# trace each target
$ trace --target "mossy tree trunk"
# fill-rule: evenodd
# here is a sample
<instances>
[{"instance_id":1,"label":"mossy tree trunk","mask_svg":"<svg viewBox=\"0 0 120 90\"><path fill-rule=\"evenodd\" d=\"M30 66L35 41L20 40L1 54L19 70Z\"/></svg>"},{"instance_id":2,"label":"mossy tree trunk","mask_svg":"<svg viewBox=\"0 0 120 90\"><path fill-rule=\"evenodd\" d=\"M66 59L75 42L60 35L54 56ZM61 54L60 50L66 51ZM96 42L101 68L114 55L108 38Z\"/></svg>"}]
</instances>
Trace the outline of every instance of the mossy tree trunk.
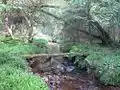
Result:
<instances>
[{"instance_id":1,"label":"mossy tree trunk","mask_svg":"<svg viewBox=\"0 0 120 90\"><path fill-rule=\"evenodd\" d=\"M3 5L4 4L7 4L7 0L2 0Z\"/></svg>"},{"instance_id":2,"label":"mossy tree trunk","mask_svg":"<svg viewBox=\"0 0 120 90\"><path fill-rule=\"evenodd\" d=\"M102 42L102 44L109 45L113 44L114 42L110 37L109 35L102 27L97 21L90 21L91 23L91 25L95 26L97 30L100 35L99 34L99 38Z\"/></svg>"}]
</instances>

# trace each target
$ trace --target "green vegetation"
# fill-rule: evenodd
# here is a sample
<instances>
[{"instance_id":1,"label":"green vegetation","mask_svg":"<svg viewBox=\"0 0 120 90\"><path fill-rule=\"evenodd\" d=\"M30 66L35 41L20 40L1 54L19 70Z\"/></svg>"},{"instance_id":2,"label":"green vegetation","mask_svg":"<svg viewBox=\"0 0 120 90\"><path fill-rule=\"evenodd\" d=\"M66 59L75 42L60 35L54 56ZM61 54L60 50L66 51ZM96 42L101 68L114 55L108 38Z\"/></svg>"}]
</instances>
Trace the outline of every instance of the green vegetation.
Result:
<instances>
[{"instance_id":1,"label":"green vegetation","mask_svg":"<svg viewBox=\"0 0 120 90\"><path fill-rule=\"evenodd\" d=\"M40 49L34 45L30 44L26 43L28 44L21 42L23 41L15 40L11 40L9 37L5 38L1 37L0 40L0 90L48 90L48 88L44 81L38 76L36 74L36 76L31 73L26 72L28 71L28 66L26 61L25 58L22 57L22 55L30 53L36 53L35 49L34 48Z\"/></svg>"},{"instance_id":2,"label":"green vegetation","mask_svg":"<svg viewBox=\"0 0 120 90\"><path fill-rule=\"evenodd\" d=\"M0 35L7 35L8 31L7 33L2 32L6 27L6 32L10 27L12 31L15 38L21 38L25 41L30 41L33 37L32 43L26 43L21 40L14 40L9 37L0 36L0 74L0 90L22 90L20 89L26 90L28 89L33 90L37 90L41 89L41 87L46 89L48 87L41 81L39 81L38 77L28 73L27 72L28 67L24 57L20 56L25 54L44 53L48 52L46 47L47 41L43 39L35 39L33 35L41 37L41 32L51 36L51 38L55 39L61 43L62 41L67 43L68 42L85 42L102 43L102 45L106 45L104 47L97 44L82 43L76 44L72 43L71 45L70 43L63 45L62 49L63 52L69 52L73 53L77 52L82 53L90 53L83 61L84 57L77 57L75 62L79 68L82 68L89 64L93 70L99 77L101 82L107 85L120 85L120 49L113 49L109 47L120 47L120 0L64 0L60 2L66 1L70 3L64 3L68 5L62 5L53 0L51 0L49 6L49 1L47 2L44 0L30 0L29 2L18 0L13 2L10 0L2 0L0 6L0 28L1 30ZM6 25L5 23L6 20Z\"/></svg>"},{"instance_id":3,"label":"green vegetation","mask_svg":"<svg viewBox=\"0 0 120 90\"><path fill-rule=\"evenodd\" d=\"M45 52L43 53L47 52L47 48L46 43L47 45L48 41L44 39L37 39L33 38L33 43L36 47L37 46L37 47L38 48L34 47L35 53L38 53Z\"/></svg>"},{"instance_id":4,"label":"green vegetation","mask_svg":"<svg viewBox=\"0 0 120 90\"><path fill-rule=\"evenodd\" d=\"M120 55L120 50L118 49L114 49L106 47L102 47L98 45L90 44L85 43L83 44L77 44L72 47L70 51L72 53L76 52L89 53L89 57L88 55L85 59L85 61L87 61L92 68L95 68L94 72L99 76L101 82L107 85L119 85L120 83L120 58L119 53ZM76 62L79 63L80 63L80 64L77 65L86 65L83 63L81 64L81 58L80 60L80 58L78 59L77 57ZM80 67L82 66L78 66Z\"/></svg>"},{"instance_id":5,"label":"green vegetation","mask_svg":"<svg viewBox=\"0 0 120 90\"><path fill-rule=\"evenodd\" d=\"M63 32L67 33L66 37L70 37L70 41L74 41L79 42L83 40L86 42L86 40L82 34L86 34L86 35L94 37L93 41L94 40L97 39L102 42L102 44L106 45L106 47L103 47L96 44L82 43L76 44L71 47L69 44L70 47L67 47L68 45L66 45L66 46L68 50L73 53L76 52L85 53L89 53L89 54L85 59L89 65L93 68L95 73L99 76L101 82L107 85L119 85L120 83L120 50L118 49L113 49L108 46L115 47L118 45L119 48L120 35L119 31L120 27L120 11L119 13L120 7L120 0L70 0L71 2L69 7L65 9L64 13L62 14L65 20L65 22ZM81 58L79 57L77 57L75 63L78 63L78 67L82 67L85 65L83 61L81 63ZM90 39L89 40L89 41L93 39L89 37L85 37ZM81 33L79 35L79 32L83 32ZM98 42L93 42L96 43Z\"/></svg>"},{"instance_id":6,"label":"green vegetation","mask_svg":"<svg viewBox=\"0 0 120 90\"><path fill-rule=\"evenodd\" d=\"M30 73L24 72L20 70L14 69L14 67L11 67L6 64L7 65L1 66L0 71L1 72L0 75L0 90L48 90L47 86L43 80L39 78L40 77L34 75Z\"/></svg>"}]
</instances>

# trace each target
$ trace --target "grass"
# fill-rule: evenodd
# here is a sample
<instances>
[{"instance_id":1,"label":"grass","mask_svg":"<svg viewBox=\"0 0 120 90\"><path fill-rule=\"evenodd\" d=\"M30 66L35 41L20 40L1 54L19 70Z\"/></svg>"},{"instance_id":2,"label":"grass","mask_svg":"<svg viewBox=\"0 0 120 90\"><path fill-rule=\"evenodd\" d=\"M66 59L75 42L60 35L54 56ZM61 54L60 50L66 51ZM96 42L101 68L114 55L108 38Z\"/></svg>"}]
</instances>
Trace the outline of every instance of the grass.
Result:
<instances>
[{"instance_id":1,"label":"grass","mask_svg":"<svg viewBox=\"0 0 120 90\"><path fill-rule=\"evenodd\" d=\"M82 42L81 44L77 44L73 45L70 51L70 52L74 53L75 52L85 53L89 53L89 57L88 55L85 59L89 64L90 66L95 68L94 71L99 77L101 82L107 85L120 85L120 50L118 49L113 49L108 47L104 47L97 45L85 43L83 44ZM79 60L77 59L78 64L80 62L81 64L81 62L80 58ZM80 63L79 65L81 65Z\"/></svg>"},{"instance_id":2,"label":"grass","mask_svg":"<svg viewBox=\"0 0 120 90\"><path fill-rule=\"evenodd\" d=\"M11 40L11 38L7 37L8 38L1 37L0 40L0 90L48 90L48 88L45 82L38 76L33 75L32 73L28 73L28 68L25 58L22 57L23 54L36 53L36 52L39 53L43 51L36 51L36 49L39 50L41 50L41 47L37 47L37 46L31 44L25 43L19 40Z\"/></svg>"},{"instance_id":3,"label":"grass","mask_svg":"<svg viewBox=\"0 0 120 90\"><path fill-rule=\"evenodd\" d=\"M30 73L25 72L15 69L12 67L10 67L6 65L6 67L4 64L0 70L1 74L0 72L0 90L48 90L47 86L43 80L39 78L40 77L34 75Z\"/></svg>"}]
</instances>

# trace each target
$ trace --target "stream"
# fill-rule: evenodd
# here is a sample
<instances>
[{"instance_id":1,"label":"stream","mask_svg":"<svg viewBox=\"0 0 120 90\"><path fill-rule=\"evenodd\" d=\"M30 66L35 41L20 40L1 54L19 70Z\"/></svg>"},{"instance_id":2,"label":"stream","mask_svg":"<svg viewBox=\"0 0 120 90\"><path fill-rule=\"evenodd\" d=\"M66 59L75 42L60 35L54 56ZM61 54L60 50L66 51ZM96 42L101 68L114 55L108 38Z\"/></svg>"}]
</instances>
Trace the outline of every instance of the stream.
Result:
<instances>
[{"instance_id":1,"label":"stream","mask_svg":"<svg viewBox=\"0 0 120 90\"><path fill-rule=\"evenodd\" d=\"M50 89L51 90L120 90L120 87L108 86L100 85L100 84L97 80L96 81L94 77L84 72L85 73L72 73L74 72L69 73L59 74L59 73L57 74L45 72L43 73L39 73L40 76L43 77L43 78L48 85Z\"/></svg>"},{"instance_id":2,"label":"stream","mask_svg":"<svg viewBox=\"0 0 120 90\"><path fill-rule=\"evenodd\" d=\"M73 63L68 59L64 59L66 58L62 56L52 57L48 57L47 55L45 56L41 56L30 58L27 59L28 63L29 67L30 65L31 70L33 73L38 75L43 78L43 79L47 84L48 85L50 90L120 90L120 87L111 86L107 86L100 84L100 82L97 77L95 77L94 73L87 73L87 71L85 69L80 72L79 73ZM60 52L59 49L59 45L51 43L48 44L49 50L48 48L50 54L51 53L57 53L55 52L59 53Z\"/></svg>"},{"instance_id":3,"label":"stream","mask_svg":"<svg viewBox=\"0 0 120 90\"><path fill-rule=\"evenodd\" d=\"M79 72L79 74L76 70L75 66L69 62L65 62L67 61L63 62L59 64L58 64L56 68L52 68L51 70L46 71L42 71L42 70L34 72L34 74L36 74L42 77L47 84L49 86L50 90L120 90L120 87L108 86L107 86L100 84L99 80L97 79L93 73L89 74L85 71ZM33 66L32 68L34 68Z\"/></svg>"}]
</instances>

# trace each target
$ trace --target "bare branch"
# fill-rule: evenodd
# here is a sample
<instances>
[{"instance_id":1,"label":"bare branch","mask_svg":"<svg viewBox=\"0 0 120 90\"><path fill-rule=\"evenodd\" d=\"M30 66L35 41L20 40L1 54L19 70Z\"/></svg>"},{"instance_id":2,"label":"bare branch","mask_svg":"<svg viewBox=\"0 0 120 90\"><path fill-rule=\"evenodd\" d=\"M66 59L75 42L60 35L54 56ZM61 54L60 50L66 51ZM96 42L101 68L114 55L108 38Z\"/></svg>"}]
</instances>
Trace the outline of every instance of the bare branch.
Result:
<instances>
[{"instance_id":1,"label":"bare branch","mask_svg":"<svg viewBox=\"0 0 120 90\"><path fill-rule=\"evenodd\" d=\"M41 13L42 12L46 14L53 17L58 20L63 20L63 21L65 20L61 18L56 16L56 15L53 14L49 12L45 11L41 9Z\"/></svg>"},{"instance_id":2,"label":"bare branch","mask_svg":"<svg viewBox=\"0 0 120 90\"><path fill-rule=\"evenodd\" d=\"M43 8L44 7L55 8L61 8L59 6L49 5L42 5L39 7Z\"/></svg>"}]
</instances>

